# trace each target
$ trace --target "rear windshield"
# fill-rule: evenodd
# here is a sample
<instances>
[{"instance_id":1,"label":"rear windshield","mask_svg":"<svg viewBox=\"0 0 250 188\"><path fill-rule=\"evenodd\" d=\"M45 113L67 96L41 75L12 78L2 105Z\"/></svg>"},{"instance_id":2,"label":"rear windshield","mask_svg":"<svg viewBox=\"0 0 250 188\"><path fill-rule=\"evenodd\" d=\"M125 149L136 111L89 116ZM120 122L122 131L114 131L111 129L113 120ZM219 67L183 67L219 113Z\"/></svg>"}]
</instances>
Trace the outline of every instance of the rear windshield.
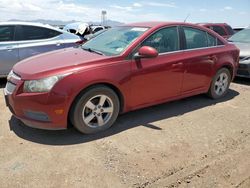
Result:
<instances>
[{"instance_id":1,"label":"rear windshield","mask_svg":"<svg viewBox=\"0 0 250 188\"><path fill-rule=\"evenodd\" d=\"M233 35L234 33L233 29L229 26L227 26L229 25L225 26L229 34L229 35Z\"/></svg>"},{"instance_id":2,"label":"rear windshield","mask_svg":"<svg viewBox=\"0 0 250 188\"><path fill-rule=\"evenodd\" d=\"M246 43L250 43L250 28L246 29L245 29L238 32L231 37L230 36L229 41L236 42Z\"/></svg>"}]
</instances>

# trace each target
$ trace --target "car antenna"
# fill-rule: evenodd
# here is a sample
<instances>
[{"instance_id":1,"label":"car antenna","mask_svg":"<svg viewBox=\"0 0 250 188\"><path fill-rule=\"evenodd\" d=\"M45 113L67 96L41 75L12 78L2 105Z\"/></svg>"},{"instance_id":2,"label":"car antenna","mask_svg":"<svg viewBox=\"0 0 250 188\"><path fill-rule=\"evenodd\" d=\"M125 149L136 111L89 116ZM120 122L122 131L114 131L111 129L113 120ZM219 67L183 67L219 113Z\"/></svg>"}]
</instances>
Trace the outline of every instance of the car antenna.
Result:
<instances>
[{"instance_id":1,"label":"car antenna","mask_svg":"<svg viewBox=\"0 0 250 188\"><path fill-rule=\"evenodd\" d=\"M189 12L188 14L184 20L185 23L188 18L189 18L190 14Z\"/></svg>"}]
</instances>

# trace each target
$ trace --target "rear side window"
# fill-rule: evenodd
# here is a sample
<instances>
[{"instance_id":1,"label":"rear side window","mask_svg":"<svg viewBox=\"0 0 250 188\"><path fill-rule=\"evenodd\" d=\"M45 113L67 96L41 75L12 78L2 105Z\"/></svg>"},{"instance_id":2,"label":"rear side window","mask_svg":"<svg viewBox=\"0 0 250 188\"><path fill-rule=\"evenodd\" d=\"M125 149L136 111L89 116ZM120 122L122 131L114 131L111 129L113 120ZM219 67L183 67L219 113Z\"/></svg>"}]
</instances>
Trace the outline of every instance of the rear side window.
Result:
<instances>
[{"instance_id":1,"label":"rear side window","mask_svg":"<svg viewBox=\"0 0 250 188\"><path fill-rule=\"evenodd\" d=\"M209 34L207 34L208 38L208 45L209 47L223 45L225 44L217 38Z\"/></svg>"},{"instance_id":2,"label":"rear side window","mask_svg":"<svg viewBox=\"0 0 250 188\"><path fill-rule=\"evenodd\" d=\"M13 41L14 39L14 33L15 27L13 26L0 26L0 42L2 42Z\"/></svg>"},{"instance_id":3,"label":"rear side window","mask_svg":"<svg viewBox=\"0 0 250 188\"><path fill-rule=\"evenodd\" d=\"M188 27L183 27L186 40L186 49L191 49L207 47L208 46L207 37L207 33L201 30Z\"/></svg>"},{"instance_id":4,"label":"rear side window","mask_svg":"<svg viewBox=\"0 0 250 188\"><path fill-rule=\"evenodd\" d=\"M227 35L224 29L220 26L213 26L212 29L214 31L220 35L223 36Z\"/></svg>"},{"instance_id":5,"label":"rear side window","mask_svg":"<svg viewBox=\"0 0 250 188\"><path fill-rule=\"evenodd\" d=\"M217 44L217 39L211 35L209 33L208 36L208 46L211 47L212 46L216 46Z\"/></svg>"},{"instance_id":6,"label":"rear side window","mask_svg":"<svg viewBox=\"0 0 250 188\"><path fill-rule=\"evenodd\" d=\"M22 35L20 39L18 40L36 40L52 38L61 34L60 32L50 29L40 27L32 26L22 26Z\"/></svg>"},{"instance_id":7,"label":"rear side window","mask_svg":"<svg viewBox=\"0 0 250 188\"><path fill-rule=\"evenodd\" d=\"M227 25L225 26L229 34L229 35L233 35L234 33L233 29L229 26Z\"/></svg>"},{"instance_id":8,"label":"rear side window","mask_svg":"<svg viewBox=\"0 0 250 188\"><path fill-rule=\"evenodd\" d=\"M163 53L168 52L175 51L179 50L179 39L178 34L177 27L167 27L169 28L165 28L158 31L153 34L142 43L142 46L149 46L155 48L158 52L159 53Z\"/></svg>"}]
</instances>

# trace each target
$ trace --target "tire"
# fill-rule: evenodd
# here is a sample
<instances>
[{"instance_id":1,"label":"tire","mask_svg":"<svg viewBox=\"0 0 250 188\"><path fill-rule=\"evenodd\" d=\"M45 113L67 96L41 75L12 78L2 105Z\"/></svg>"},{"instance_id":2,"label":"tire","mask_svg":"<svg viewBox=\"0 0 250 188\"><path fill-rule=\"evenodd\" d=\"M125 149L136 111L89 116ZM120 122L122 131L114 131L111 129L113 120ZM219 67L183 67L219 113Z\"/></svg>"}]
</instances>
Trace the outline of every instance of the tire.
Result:
<instances>
[{"instance_id":1,"label":"tire","mask_svg":"<svg viewBox=\"0 0 250 188\"><path fill-rule=\"evenodd\" d=\"M104 86L97 86L89 89L77 98L72 110L70 114L70 119L75 128L82 133L87 134L91 134L106 130L107 129L112 126L116 119L119 113L120 108L120 104L119 99L117 95L113 90L108 87Z\"/></svg>"},{"instance_id":2,"label":"tire","mask_svg":"<svg viewBox=\"0 0 250 188\"><path fill-rule=\"evenodd\" d=\"M207 95L213 99L218 99L225 96L227 94L230 84L232 77L230 71L226 68L221 68L216 74L213 78L211 85L207 94L209 94Z\"/></svg>"}]
</instances>

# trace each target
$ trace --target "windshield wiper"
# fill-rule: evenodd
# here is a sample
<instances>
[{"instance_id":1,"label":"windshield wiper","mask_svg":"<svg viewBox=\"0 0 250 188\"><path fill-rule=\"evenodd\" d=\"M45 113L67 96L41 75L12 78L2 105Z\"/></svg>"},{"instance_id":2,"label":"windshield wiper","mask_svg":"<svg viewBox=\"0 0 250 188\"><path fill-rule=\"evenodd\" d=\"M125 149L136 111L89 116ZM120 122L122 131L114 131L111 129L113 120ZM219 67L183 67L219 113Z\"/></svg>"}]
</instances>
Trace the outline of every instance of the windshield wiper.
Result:
<instances>
[{"instance_id":1,"label":"windshield wiper","mask_svg":"<svg viewBox=\"0 0 250 188\"><path fill-rule=\"evenodd\" d=\"M91 48L81 48L84 50L91 52L93 52L100 55L104 55L105 54L101 52L93 49Z\"/></svg>"}]
</instances>

